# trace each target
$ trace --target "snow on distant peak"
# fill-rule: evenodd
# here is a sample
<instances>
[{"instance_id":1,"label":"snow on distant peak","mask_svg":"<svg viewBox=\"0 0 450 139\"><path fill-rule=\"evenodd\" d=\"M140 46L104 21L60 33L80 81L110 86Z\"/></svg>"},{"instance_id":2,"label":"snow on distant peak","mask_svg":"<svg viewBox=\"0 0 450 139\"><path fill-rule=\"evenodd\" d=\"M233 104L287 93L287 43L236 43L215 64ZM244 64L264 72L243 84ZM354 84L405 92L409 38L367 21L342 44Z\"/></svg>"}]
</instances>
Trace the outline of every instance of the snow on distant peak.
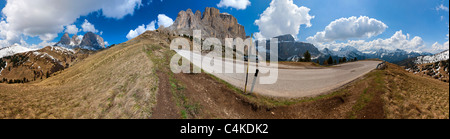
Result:
<instances>
[{"instance_id":1,"label":"snow on distant peak","mask_svg":"<svg viewBox=\"0 0 450 139\"><path fill-rule=\"evenodd\" d=\"M417 64L424 64L433 63L441 61L448 60L449 58L449 50L446 50L446 51L436 54L432 56L423 56L417 57L416 61L414 62Z\"/></svg>"},{"instance_id":2,"label":"snow on distant peak","mask_svg":"<svg viewBox=\"0 0 450 139\"><path fill-rule=\"evenodd\" d=\"M15 44L13 45L8 47L0 48L0 58L7 57L7 56L11 56L18 53L22 53L35 50L36 49L32 49L25 47L18 45L20 44Z\"/></svg>"},{"instance_id":3,"label":"snow on distant peak","mask_svg":"<svg viewBox=\"0 0 450 139\"><path fill-rule=\"evenodd\" d=\"M52 51L60 52L65 53L69 52L74 53L76 52L72 49L64 47L56 46L50 46Z\"/></svg>"}]
</instances>

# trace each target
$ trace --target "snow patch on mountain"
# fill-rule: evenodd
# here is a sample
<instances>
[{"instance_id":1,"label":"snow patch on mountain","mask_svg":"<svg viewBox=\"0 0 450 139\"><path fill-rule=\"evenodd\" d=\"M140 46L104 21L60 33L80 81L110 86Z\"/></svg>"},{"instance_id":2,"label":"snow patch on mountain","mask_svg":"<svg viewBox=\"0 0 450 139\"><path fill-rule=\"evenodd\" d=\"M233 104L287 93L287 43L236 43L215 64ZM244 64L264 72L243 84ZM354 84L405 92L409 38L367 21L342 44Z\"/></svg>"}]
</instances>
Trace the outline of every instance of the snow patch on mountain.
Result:
<instances>
[{"instance_id":1,"label":"snow patch on mountain","mask_svg":"<svg viewBox=\"0 0 450 139\"><path fill-rule=\"evenodd\" d=\"M8 63L6 62L5 61L5 66L4 67L0 67L0 77L2 72L5 68L6 68Z\"/></svg>"},{"instance_id":2,"label":"snow patch on mountain","mask_svg":"<svg viewBox=\"0 0 450 139\"><path fill-rule=\"evenodd\" d=\"M15 44L13 45L8 47L2 48L0 48L0 58L1 58L14 55L14 54L28 52L28 51L32 51L35 49L31 49L26 47L20 46L19 44Z\"/></svg>"},{"instance_id":3,"label":"snow patch on mountain","mask_svg":"<svg viewBox=\"0 0 450 139\"><path fill-rule=\"evenodd\" d=\"M73 54L76 52L72 49L64 47L52 46L50 46L52 51L54 51L60 53L64 53L69 54L67 53Z\"/></svg>"},{"instance_id":4,"label":"snow patch on mountain","mask_svg":"<svg viewBox=\"0 0 450 139\"><path fill-rule=\"evenodd\" d=\"M446 50L446 51L430 56L421 56L417 57L416 61L414 62L417 64L424 64L433 63L441 61L448 60L449 58L449 50Z\"/></svg>"}]
</instances>

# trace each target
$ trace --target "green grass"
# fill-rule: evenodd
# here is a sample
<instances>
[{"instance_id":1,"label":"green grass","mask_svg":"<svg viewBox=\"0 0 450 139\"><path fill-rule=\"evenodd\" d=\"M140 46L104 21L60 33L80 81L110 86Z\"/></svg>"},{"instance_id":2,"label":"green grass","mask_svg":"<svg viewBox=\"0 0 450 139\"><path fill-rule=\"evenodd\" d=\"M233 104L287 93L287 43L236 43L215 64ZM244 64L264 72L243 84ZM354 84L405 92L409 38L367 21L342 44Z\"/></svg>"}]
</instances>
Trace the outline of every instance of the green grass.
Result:
<instances>
[{"instance_id":1,"label":"green grass","mask_svg":"<svg viewBox=\"0 0 450 139\"><path fill-rule=\"evenodd\" d=\"M363 92L358 99L356 103L352 108L352 110L350 113L350 119L354 119L358 118L357 113L361 111L363 109L372 101L375 96L377 92L382 92L386 88L385 85L383 78L383 71L376 71L371 73L367 76L370 77L367 79L374 79L375 83L374 81L368 88L365 88Z\"/></svg>"},{"instance_id":2,"label":"green grass","mask_svg":"<svg viewBox=\"0 0 450 139\"><path fill-rule=\"evenodd\" d=\"M175 54L175 52L156 45L149 45L151 46L146 46L144 49L150 57L152 61L156 66L155 70L163 72L168 75L171 89L171 92L176 104L180 109L180 113L182 118L185 119L192 118L188 115L193 115L199 112L202 106L198 103L192 102L189 98L185 96L184 92L186 88L181 82L176 79L174 73L170 71L170 61L169 57ZM157 51L159 51L162 50L162 56L159 56L152 52Z\"/></svg>"}]
</instances>

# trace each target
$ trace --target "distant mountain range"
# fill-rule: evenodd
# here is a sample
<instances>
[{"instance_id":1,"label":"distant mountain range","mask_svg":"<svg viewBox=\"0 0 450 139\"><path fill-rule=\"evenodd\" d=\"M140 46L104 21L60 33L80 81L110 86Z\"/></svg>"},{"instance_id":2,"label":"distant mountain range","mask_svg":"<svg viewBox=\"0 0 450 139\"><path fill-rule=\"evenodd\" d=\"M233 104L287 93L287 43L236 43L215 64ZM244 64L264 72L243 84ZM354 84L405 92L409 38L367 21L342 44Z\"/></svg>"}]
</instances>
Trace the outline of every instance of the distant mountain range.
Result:
<instances>
[{"instance_id":1,"label":"distant mountain range","mask_svg":"<svg viewBox=\"0 0 450 139\"><path fill-rule=\"evenodd\" d=\"M97 50L104 49L105 47L105 43L102 37L98 35L91 32L87 32L81 39L76 35L75 35L70 38L68 33L65 33L61 38L59 42L54 45L55 46L59 46L68 48L72 49L75 48L79 48L91 50Z\"/></svg>"},{"instance_id":2,"label":"distant mountain range","mask_svg":"<svg viewBox=\"0 0 450 139\"><path fill-rule=\"evenodd\" d=\"M432 55L431 53L409 52L402 50L398 49L394 50L381 49L370 51L362 52L353 47L348 46L341 48L337 51L329 50L331 49L326 48L320 51L316 48L313 44L295 41L294 36L287 34L289 35L285 35L274 37L278 39L279 44L278 53L279 51L278 58L279 61L292 61L299 58L302 58L304 53L307 51L312 54L313 61L317 61L318 59L321 63L331 57L334 59L341 59L345 57L347 59L352 59L357 58L358 60L369 59L378 59L386 61L392 63L397 63L406 59L420 57L418 56L423 56ZM267 48L266 52L271 52L269 48L270 41L266 41L266 48ZM258 48L259 41L255 41ZM267 56L271 55L268 53Z\"/></svg>"}]
</instances>

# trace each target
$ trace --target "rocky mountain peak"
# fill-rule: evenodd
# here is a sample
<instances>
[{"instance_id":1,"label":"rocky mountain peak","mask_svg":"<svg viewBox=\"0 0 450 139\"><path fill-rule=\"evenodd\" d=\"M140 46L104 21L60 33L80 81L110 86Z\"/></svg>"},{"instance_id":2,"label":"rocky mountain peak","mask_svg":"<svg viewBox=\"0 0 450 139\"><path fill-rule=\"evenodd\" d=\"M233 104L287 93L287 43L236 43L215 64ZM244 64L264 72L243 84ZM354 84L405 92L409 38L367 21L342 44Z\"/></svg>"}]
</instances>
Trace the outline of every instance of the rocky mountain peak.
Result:
<instances>
[{"instance_id":1,"label":"rocky mountain peak","mask_svg":"<svg viewBox=\"0 0 450 139\"><path fill-rule=\"evenodd\" d=\"M91 32L87 32L83 37L83 38L79 46L82 48L87 49L94 50L105 49L104 42L103 38L98 35Z\"/></svg>"},{"instance_id":2,"label":"rocky mountain peak","mask_svg":"<svg viewBox=\"0 0 450 139\"><path fill-rule=\"evenodd\" d=\"M285 34L287 35L283 35L275 37L276 39L277 37L278 41L289 41L294 42L295 40L295 38L290 34Z\"/></svg>"},{"instance_id":3,"label":"rocky mountain peak","mask_svg":"<svg viewBox=\"0 0 450 139\"><path fill-rule=\"evenodd\" d=\"M78 37L77 35L73 35L71 41L71 45L78 45L82 42L81 41Z\"/></svg>"},{"instance_id":4,"label":"rocky mountain peak","mask_svg":"<svg viewBox=\"0 0 450 139\"><path fill-rule=\"evenodd\" d=\"M199 10L194 14L191 9L184 11L180 11L177 18L172 26L168 27L169 30L174 33L179 35L184 34L192 35L193 30L202 30L202 38L211 37L216 37L220 39L229 38L234 38L239 37L245 39L246 37L244 26L238 24L237 19L233 16L229 14L224 13L220 13L219 9L213 8L206 8L204 14L203 12L203 16Z\"/></svg>"},{"instance_id":5,"label":"rocky mountain peak","mask_svg":"<svg viewBox=\"0 0 450 139\"><path fill-rule=\"evenodd\" d=\"M83 37L83 38L84 39L80 40L77 35L73 35L72 38L70 38L68 33L65 33L61 38L59 42L54 45L55 46L59 46L73 49L74 48L80 48L92 50L97 50L105 48L105 46L103 38L98 35L91 32L87 32Z\"/></svg>"},{"instance_id":6,"label":"rocky mountain peak","mask_svg":"<svg viewBox=\"0 0 450 139\"><path fill-rule=\"evenodd\" d=\"M61 38L59 42L56 44L65 45L70 45L71 39L72 38L70 38L68 33L65 33Z\"/></svg>"}]
</instances>

